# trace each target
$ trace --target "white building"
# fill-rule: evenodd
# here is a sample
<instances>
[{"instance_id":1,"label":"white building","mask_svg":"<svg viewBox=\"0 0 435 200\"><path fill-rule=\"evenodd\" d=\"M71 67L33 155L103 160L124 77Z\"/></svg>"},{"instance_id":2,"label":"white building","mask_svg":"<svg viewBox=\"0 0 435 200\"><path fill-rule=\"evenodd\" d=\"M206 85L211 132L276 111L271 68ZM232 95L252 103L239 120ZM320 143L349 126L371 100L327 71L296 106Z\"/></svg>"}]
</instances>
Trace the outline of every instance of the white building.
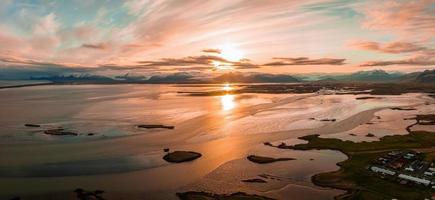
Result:
<instances>
[{"instance_id":1,"label":"white building","mask_svg":"<svg viewBox=\"0 0 435 200\"><path fill-rule=\"evenodd\" d=\"M386 174L391 175L395 175L396 173L396 172L389 170L374 166L372 166L370 167L371 171L378 173Z\"/></svg>"},{"instance_id":2,"label":"white building","mask_svg":"<svg viewBox=\"0 0 435 200\"><path fill-rule=\"evenodd\" d=\"M397 177L410 181L411 181L428 186L431 182L431 181L424 179L420 178L407 175L403 174L401 174Z\"/></svg>"}]
</instances>

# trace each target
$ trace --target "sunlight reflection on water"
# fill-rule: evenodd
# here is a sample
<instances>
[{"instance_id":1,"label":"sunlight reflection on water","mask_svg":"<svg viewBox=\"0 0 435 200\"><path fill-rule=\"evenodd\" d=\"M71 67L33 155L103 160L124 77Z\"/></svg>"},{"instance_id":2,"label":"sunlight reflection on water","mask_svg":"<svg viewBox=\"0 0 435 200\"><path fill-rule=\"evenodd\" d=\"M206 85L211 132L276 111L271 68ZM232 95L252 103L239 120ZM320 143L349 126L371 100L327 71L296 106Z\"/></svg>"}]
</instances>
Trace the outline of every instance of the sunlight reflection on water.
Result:
<instances>
[{"instance_id":1,"label":"sunlight reflection on water","mask_svg":"<svg viewBox=\"0 0 435 200\"><path fill-rule=\"evenodd\" d=\"M229 110L233 109L236 105L235 101L234 100L234 95L227 94L220 97L220 98L222 106L222 110L226 111Z\"/></svg>"}]
</instances>

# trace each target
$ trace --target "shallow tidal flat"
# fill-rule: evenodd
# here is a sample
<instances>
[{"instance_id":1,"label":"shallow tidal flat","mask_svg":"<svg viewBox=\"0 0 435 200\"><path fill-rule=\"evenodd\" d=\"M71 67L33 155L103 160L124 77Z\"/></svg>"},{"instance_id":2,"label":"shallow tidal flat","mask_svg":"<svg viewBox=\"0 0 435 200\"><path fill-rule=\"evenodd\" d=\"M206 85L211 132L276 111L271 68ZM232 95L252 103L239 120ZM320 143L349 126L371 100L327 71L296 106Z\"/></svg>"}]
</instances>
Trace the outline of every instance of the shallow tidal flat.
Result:
<instances>
[{"instance_id":1,"label":"shallow tidal flat","mask_svg":"<svg viewBox=\"0 0 435 200\"><path fill-rule=\"evenodd\" d=\"M432 112L434 100L423 94L416 93L359 99L369 95L321 95L313 93L299 94L263 94L249 93L214 96L188 96L178 91L202 90L201 87L179 87L167 85L132 85L128 87L121 85L80 85L76 86L40 86L1 90L0 106L5 112L1 112L0 143L0 197L10 198L14 196L29 197L44 199L48 194L55 199L75 199L74 189L81 188L88 190L104 190L103 196L109 199L123 198L132 199L177 199L176 192L201 191L219 194L243 192L279 199L331 199L344 191L317 187L311 181L311 176L318 173L337 170L336 164L346 159L345 155L337 151L325 150L300 151L274 148L263 145L264 142L293 144L305 142L295 139L304 135L319 134L323 137L334 137L342 139L358 138L354 141L375 140L384 135L404 134L402 127L414 122L403 119L419 113ZM166 147L171 151L193 151L203 155L192 161L180 163L169 163L164 160ZM258 155L276 158L293 158L295 159L264 164L253 163L247 159L247 155ZM45 129L58 127L78 133L78 136L47 135L43 133ZM175 127L172 129L151 129L137 128L138 124L163 124ZM391 110L392 107L416 108L414 110ZM263 179L263 183L242 181L248 179ZM26 123L38 124L42 127L25 127ZM365 137L368 131L376 137Z\"/></svg>"}]
</instances>

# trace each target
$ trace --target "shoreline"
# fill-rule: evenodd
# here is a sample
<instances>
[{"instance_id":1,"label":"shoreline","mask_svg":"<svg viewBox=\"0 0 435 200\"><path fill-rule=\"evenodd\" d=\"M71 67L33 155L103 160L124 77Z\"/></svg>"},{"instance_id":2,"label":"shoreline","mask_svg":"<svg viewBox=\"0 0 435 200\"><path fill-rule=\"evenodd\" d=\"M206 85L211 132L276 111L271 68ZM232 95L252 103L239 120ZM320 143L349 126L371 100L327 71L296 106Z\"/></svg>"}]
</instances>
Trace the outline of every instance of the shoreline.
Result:
<instances>
[{"instance_id":1,"label":"shoreline","mask_svg":"<svg viewBox=\"0 0 435 200\"><path fill-rule=\"evenodd\" d=\"M335 199L341 199L354 198L362 193L377 193L387 197L391 194L380 193L380 191L371 190L364 185L360 185L359 181L353 180L349 176L353 177L355 172L349 172L354 165L350 163L358 162L354 156L371 155L368 157L372 157L375 155L379 155L393 150L408 149L406 148L416 149L433 148L435 145L433 143L426 143L419 137L428 137L429 141L435 139L435 132L419 131L410 131L410 128L418 123L417 122L407 127L408 134L404 135L399 135L387 136L380 138L380 141L364 142L355 143L353 142L347 144L343 141L337 142L337 139L325 138L320 138L319 135L311 135L298 138L309 142L305 144L299 144L283 147L280 148L287 149L300 150L304 151L309 150L333 150L338 151L346 155L347 159L336 164L339 168L339 170L315 174L311 178L312 183L320 187L336 189L347 191L344 194L336 196ZM419 138L420 143L411 144L407 143L408 138L415 138L413 137ZM363 145L367 145L367 147L378 145L380 147L366 150L360 149ZM392 141L396 140L402 142L403 144L398 143L388 147L389 140ZM351 145L357 146L357 145L361 146L351 151ZM359 166L359 169L352 169L355 170L366 170L364 166ZM403 187L397 183L390 183L396 187ZM335 143L329 146L327 143ZM401 196L389 196L396 198ZM412 193L412 191L405 191L408 193ZM348 151L344 149L349 148ZM373 179L376 180L378 176ZM388 145L385 147L382 145ZM278 148L280 147L274 146L272 146Z\"/></svg>"},{"instance_id":2,"label":"shoreline","mask_svg":"<svg viewBox=\"0 0 435 200\"><path fill-rule=\"evenodd\" d=\"M21 144L0 147L0 149L5 150L6 160L16 154L25 156L17 161L16 158L10 161L16 164L20 163L24 165L33 163L33 161L26 161L28 151L32 152L36 151L36 161L39 165L45 161L55 162L61 162L65 159L50 154L50 152L63 152L66 159L91 160L97 156L104 158L109 155L113 157L136 154L141 154L145 151L152 150L161 151L163 147L169 147L172 149L186 149L204 153L205 157L197 160L192 166L183 166L182 169L187 170L194 168L201 168L201 173L193 176L201 177L215 169L214 165L219 166L228 162L219 158L223 156L230 160L246 156L244 151L254 144L260 144L265 141L270 140L279 140L302 136L314 132L323 132L324 126L312 129L269 132L250 135L236 135L212 140L203 144L200 142L189 142L184 139L191 138L199 133L193 130L198 127L185 129L193 124L201 124L201 122L222 118L222 116L209 115L205 116L199 116L183 125L181 129L177 126L174 133L166 132L153 135L135 135L105 140L86 141L82 143L44 144L25 145L21 147ZM341 126L334 129L336 130L351 130L359 124L373 119L374 113L380 110L389 108L389 105L381 108L374 108L362 111L359 111L352 115L327 125L333 134L334 126ZM232 119L237 119L260 112L269 108L278 106L312 96L309 94L300 96L293 96L289 98L285 98L281 101L251 106L247 108L239 109ZM73 177L65 179L67 185L69 185L92 179L90 184L83 184L85 188L96 185L92 177ZM230 149L214 149L219 151L223 150L228 151L220 155L214 155L211 149L209 152L204 146L212 146L217 147L230 144L236 148L236 154ZM159 169L146 170L154 173L167 172L171 170L180 170L179 166L166 166ZM114 188L115 184L102 184L101 189L111 192L112 191L117 192ZM130 192L150 192L158 187L148 191L147 184L143 184L145 190L137 187ZM63 187L52 186L54 188L47 188L43 191L51 191L48 189L53 189L53 191L67 191L67 186ZM149 145L148 139L154 139L157 138L165 138L155 144ZM160 176L148 174L148 172L142 173L131 172L131 174L147 174L146 177L156 178ZM39 179L30 179L22 178L23 181L28 180L33 183L37 183ZM11 185L18 185L21 181L11 179L7 179L13 181ZM116 175L102 176L105 177L120 177L125 174ZM141 183L133 179L131 180L133 184ZM202 168L202 164L207 164L207 168ZM44 183L50 185L49 181L44 181L40 180ZM352 123L347 123L349 120L358 122ZM65 180L61 176L56 180ZM167 183L163 183L164 187L169 187ZM198 162L202 163L201 166L196 166ZM39 191L38 187L31 190ZM180 140L185 141L181 143L176 142ZM39 162L37 158L44 158ZM130 182L126 180L121 183ZM71 150L67 147L73 147Z\"/></svg>"}]
</instances>

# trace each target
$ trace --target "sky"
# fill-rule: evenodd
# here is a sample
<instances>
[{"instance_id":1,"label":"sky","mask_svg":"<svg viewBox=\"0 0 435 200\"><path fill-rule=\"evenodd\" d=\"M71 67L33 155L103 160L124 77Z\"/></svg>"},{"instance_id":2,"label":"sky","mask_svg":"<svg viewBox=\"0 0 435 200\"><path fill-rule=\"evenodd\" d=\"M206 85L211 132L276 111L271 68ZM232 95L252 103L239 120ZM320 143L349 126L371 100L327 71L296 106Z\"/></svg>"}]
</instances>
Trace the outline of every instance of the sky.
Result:
<instances>
[{"instance_id":1,"label":"sky","mask_svg":"<svg viewBox=\"0 0 435 200\"><path fill-rule=\"evenodd\" d=\"M293 73L340 73L378 69L393 71L409 72L435 68L435 0L407 0L382 1L374 0L221 0L217 1L195 0L130 0L126 1L114 0L71 0L67 1L33 0L1 0L0 7L0 69L56 71L55 73L84 71L99 74L134 73L141 74L187 72L192 73L215 74L228 72Z\"/></svg>"}]
</instances>

